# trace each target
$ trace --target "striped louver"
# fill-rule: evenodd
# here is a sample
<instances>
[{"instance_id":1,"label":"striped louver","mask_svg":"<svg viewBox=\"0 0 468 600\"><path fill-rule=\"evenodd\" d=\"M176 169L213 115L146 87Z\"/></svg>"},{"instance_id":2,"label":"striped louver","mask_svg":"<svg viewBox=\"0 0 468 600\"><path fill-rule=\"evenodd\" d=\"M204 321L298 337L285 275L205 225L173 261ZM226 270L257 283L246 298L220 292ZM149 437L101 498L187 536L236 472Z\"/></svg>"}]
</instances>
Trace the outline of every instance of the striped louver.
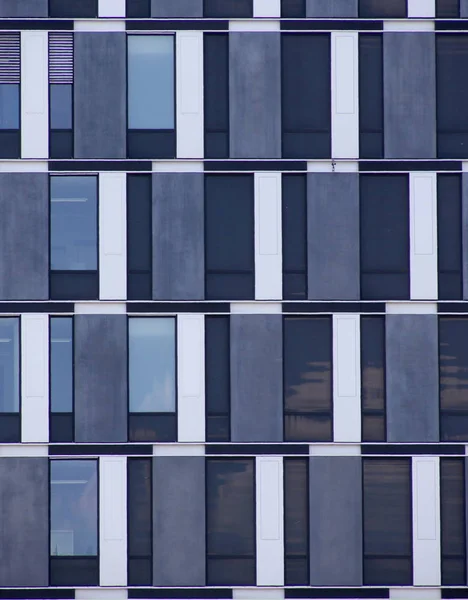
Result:
<instances>
[{"instance_id":1,"label":"striped louver","mask_svg":"<svg viewBox=\"0 0 468 600\"><path fill-rule=\"evenodd\" d=\"M73 84L73 33L49 33L49 84Z\"/></svg>"},{"instance_id":2,"label":"striped louver","mask_svg":"<svg viewBox=\"0 0 468 600\"><path fill-rule=\"evenodd\" d=\"M14 33L0 33L0 84L20 84L20 35L19 31Z\"/></svg>"}]
</instances>

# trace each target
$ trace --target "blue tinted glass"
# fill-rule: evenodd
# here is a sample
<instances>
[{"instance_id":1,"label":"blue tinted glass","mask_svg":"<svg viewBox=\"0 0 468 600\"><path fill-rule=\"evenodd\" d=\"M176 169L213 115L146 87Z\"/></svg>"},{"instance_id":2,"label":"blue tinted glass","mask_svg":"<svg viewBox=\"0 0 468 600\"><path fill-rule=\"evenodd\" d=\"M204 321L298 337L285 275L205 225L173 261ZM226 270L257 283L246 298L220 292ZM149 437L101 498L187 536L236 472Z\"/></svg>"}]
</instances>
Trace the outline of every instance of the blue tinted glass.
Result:
<instances>
[{"instance_id":1,"label":"blue tinted glass","mask_svg":"<svg viewBox=\"0 0 468 600\"><path fill-rule=\"evenodd\" d=\"M50 539L51 546L50 551L52 556L97 556L97 485L97 460L51 460L50 467L51 486L50 493L50 520L51 524Z\"/></svg>"},{"instance_id":2,"label":"blue tinted glass","mask_svg":"<svg viewBox=\"0 0 468 600\"><path fill-rule=\"evenodd\" d=\"M50 183L51 193L51 270L97 270L97 181L95 176L73 176L67 177L53 176Z\"/></svg>"},{"instance_id":3,"label":"blue tinted glass","mask_svg":"<svg viewBox=\"0 0 468 600\"><path fill-rule=\"evenodd\" d=\"M50 125L51 129L72 129L72 85L50 85Z\"/></svg>"},{"instance_id":4,"label":"blue tinted glass","mask_svg":"<svg viewBox=\"0 0 468 600\"><path fill-rule=\"evenodd\" d=\"M129 322L129 398L130 412L175 412L175 322L173 318L131 318Z\"/></svg>"},{"instance_id":5,"label":"blue tinted glass","mask_svg":"<svg viewBox=\"0 0 468 600\"><path fill-rule=\"evenodd\" d=\"M71 317L59 317L50 319L50 341L51 355L50 360L51 364L50 368L51 386L51 412L72 412L73 408L73 321Z\"/></svg>"},{"instance_id":6,"label":"blue tinted glass","mask_svg":"<svg viewBox=\"0 0 468 600\"><path fill-rule=\"evenodd\" d=\"M18 318L0 318L0 412L19 412L19 343Z\"/></svg>"},{"instance_id":7,"label":"blue tinted glass","mask_svg":"<svg viewBox=\"0 0 468 600\"><path fill-rule=\"evenodd\" d=\"M128 36L128 125L130 129L174 129L174 45L173 36L152 35Z\"/></svg>"},{"instance_id":8,"label":"blue tinted glass","mask_svg":"<svg viewBox=\"0 0 468 600\"><path fill-rule=\"evenodd\" d=\"M0 84L0 129L19 129L19 84Z\"/></svg>"}]
</instances>

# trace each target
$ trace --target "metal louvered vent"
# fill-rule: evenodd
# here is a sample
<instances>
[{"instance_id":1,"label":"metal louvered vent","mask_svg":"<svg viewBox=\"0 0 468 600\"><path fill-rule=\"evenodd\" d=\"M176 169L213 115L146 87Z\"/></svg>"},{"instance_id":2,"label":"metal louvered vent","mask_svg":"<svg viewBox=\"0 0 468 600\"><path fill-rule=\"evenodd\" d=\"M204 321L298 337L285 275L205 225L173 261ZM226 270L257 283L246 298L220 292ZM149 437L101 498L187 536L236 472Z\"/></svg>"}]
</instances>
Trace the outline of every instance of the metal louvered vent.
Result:
<instances>
[{"instance_id":1,"label":"metal louvered vent","mask_svg":"<svg viewBox=\"0 0 468 600\"><path fill-rule=\"evenodd\" d=\"M20 32L14 33L0 33L0 84L20 84Z\"/></svg>"},{"instance_id":2,"label":"metal louvered vent","mask_svg":"<svg viewBox=\"0 0 468 600\"><path fill-rule=\"evenodd\" d=\"M73 84L73 33L49 33L49 84Z\"/></svg>"}]
</instances>

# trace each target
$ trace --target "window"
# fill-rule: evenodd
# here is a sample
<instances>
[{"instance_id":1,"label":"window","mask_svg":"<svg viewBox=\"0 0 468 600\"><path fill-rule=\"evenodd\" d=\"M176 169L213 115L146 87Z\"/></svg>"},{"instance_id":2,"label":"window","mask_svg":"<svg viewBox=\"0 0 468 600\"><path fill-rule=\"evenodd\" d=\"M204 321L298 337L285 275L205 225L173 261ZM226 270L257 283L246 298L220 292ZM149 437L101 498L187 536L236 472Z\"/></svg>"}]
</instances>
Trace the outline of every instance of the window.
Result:
<instances>
[{"instance_id":1,"label":"window","mask_svg":"<svg viewBox=\"0 0 468 600\"><path fill-rule=\"evenodd\" d=\"M386 442L385 382L385 318L380 316L362 316L360 325L361 331L361 393L362 415L362 441L367 442Z\"/></svg>"},{"instance_id":2,"label":"window","mask_svg":"<svg viewBox=\"0 0 468 600\"><path fill-rule=\"evenodd\" d=\"M290 300L302 300L307 299L307 180L305 175L298 174L292 175L282 174L282 225L283 247L283 298Z\"/></svg>"},{"instance_id":3,"label":"window","mask_svg":"<svg viewBox=\"0 0 468 600\"><path fill-rule=\"evenodd\" d=\"M205 362L206 376L205 380L206 408L206 440L212 442L230 442L230 320L228 316L207 316L205 318Z\"/></svg>"},{"instance_id":4,"label":"window","mask_svg":"<svg viewBox=\"0 0 468 600\"><path fill-rule=\"evenodd\" d=\"M466 391L468 386L468 346L466 342L468 331L468 319L453 317L439 317L439 344L440 392L440 441L468 441L468 396Z\"/></svg>"},{"instance_id":5,"label":"window","mask_svg":"<svg viewBox=\"0 0 468 600\"><path fill-rule=\"evenodd\" d=\"M128 585L146 585L151 586L153 581L152 572L152 476L152 458L128 458L127 463L128 476L127 480L128 524Z\"/></svg>"},{"instance_id":6,"label":"window","mask_svg":"<svg viewBox=\"0 0 468 600\"><path fill-rule=\"evenodd\" d=\"M50 574L52 585L99 585L98 560L98 473L97 460L51 460L50 465L50 553L51 557Z\"/></svg>"},{"instance_id":7,"label":"window","mask_svg":"<svg viewBox=\"0 0 468 600\"><path fill-rule=\"evenodd\" d=\"M333 441L332 374L332 324L330 317L284 317L284 441Z\"/></svg>"},{"instance_id":8,"label":"window","mask_svg":"<svg viewBox=\"0 0 468 600\"><path fill-rule=\"evenodd\" d=\"M281 0L281 18L306 18L305 0Z\"/></svg>"},{"instance_id":9,"label":"window","mask_svg":"<svg viewBox=\"0 0 468 600\"><path fill-rule=\"evenodd\" d=\"M229 158L229 42L228 34L216 34L204 33L204 116L205 138L205 158Z\"/></svg>"},{"instance_id":10,"label":"window","mask_svg":"<svg viewBox=\"0 0 468 600\"><path fill-rule=\"evenodd\" d=\"M384 146L383 91L383 38L382 34L359 33L359 120L360 158L383 158Z\"/></svg>"},{"instance_id":11,"label":"window","mask_svg":"<svg viewBox=\"0 0 468 600\"><path fill-rule=\"evenodd\" d=\"M151 175L141 175L127 174L127 296L129 300L137 300L152 299L152 182Z\"/></svg>"},{"instance_id":12,"label":"window","mask_svg":"<svg viewBox=\"0 0 468 600\"><path fill-rule=\"evenodd\" d=\"M51 273L50 277L51 299L94 299L98 297L97 195L97 176L51 176L50 183L51 205L50 209L51 227Z\"/></svg>"},{"instance_id":13,"label":"window","mask_svg":"<svg viewBox=\"0 0 468 600\"><path fill-rule=\"evenodd\" d=\"M465 575L466 556L465 535L465 467L463 458L440 458L440 489L441 511L441 559L442 585L465 585L466 580Z\"/></svg>"},{"instance_id":14,"label":"window","mask_svg":"<svg viewBox=\"0 0 468 600\"><path fill-rule=\"evenodd\" d=\"M177 441L176 393L175 360L176 356L175 341L175 318L129 318L129 441Z\"/></svg>"},{"instance_id":15,"label":"window","mask_svg":"<svg viewBox=\"0 0 468 600\"><path fill-rule=\"evenodd\" d=\"M459 0L436 0L436 18L458 18L460 15L459 4Z\"/></svg>"},{"instance_id":16,"label":"window","mask_svg":"<svg viewBox=\"0 0 468 600\"><path fill-rule=\"evenodd\" d=\"M126 14L125 12L127 18L148 18L151 16L150 11L150 4L151 0L126 0Z\"/></svg>"},{"instance_id":17,"label":"window","mask_svg":"<svg viewBox=\"0 0 468 600\"><path fill-rule=\"evenodd\" d=\"M407 16L407 0L359 0L359 17L364 18L403 18Z\"/></svg>"},{"instance_id":18,"label":"window","mask_svg":"<svg viewBox=\"0 0 468 600\"><path fill-rule=\"evenodd\" d=\"M461 176L456 174L439 174L437 176L437 224L438 246L438 298L444 300L451 299L455 300L462 299L462 223Z\"/></svg>"},{"instance_id":19,"label":"window","mask_svg":"<svg viewBox=\"0 0 468 600\"><path fill-rule=\"evenodd\" d=\"M237 300L254 298L254 194L253 175L205 175L205 241L206 299L220 299Z\"/></svg>"},{"instance_id":20,"label":"window","mask_svg":"<svg viewBox=\"0 0 468 600\"><path fill-rule=\"evenodd\" d=\"M367 300L393 300L408 299L410 290L409 275L409 188L407 175L360 175L360 230L361 298Z\"/></svg>"},{"instance_id":21,"label":"window","mask_svg":"<svg viewBox=\"0 0 468 600\"><path fill-rule=\"evenodd\" d=\"M174 36L170 35L129 35L128 41L128 158L175 158L175 121Z\"/></svg>"},{"instance_id":22,"label":"window","mask_svg":"<svg viewBox=\"0 0 468 600\"><path fill-rule=\"evenodd\" d=\"M49 152L51 158L73 158L73 37L72 33L49 33L49 109L50 113Z\"/></svg>"},{"instance_id":23,"label":"window","mask_svg":"<svg viewBox=\"0 0 468 600\"><path fill-rule=\"evenodd\" d=\"M411 459L370 459L363 459L363 495L364 551L364 585L412 585L412 510L411 481Z\"/></svg>"},{"instance_id":24,"label":"window","mask_svg":"<svg viewBox=\"0 0 468 600\"><path fill-rule=\"evenodd\" d=\"M19 349L19 318L0 318L0 379L1 383L0 390L0 442L5 443L21 442L20 394L19 388L20 380L20 373L19 362L20 358Z\"/></svg>"},{"instance_id":25,"label":"window","mask_svg":"<svg viewBox=\"0 0 468 600\"><path fill-rule=\"evenodd\" d=\"M74 428L73 407L74 387L73 368L74 362L73 339L73 317L50 317L50 442L74 442Z\"/></svg>"},{"instance_id":26,"label":"window","mask_svg":"<svg viewBox=\"0 0 468 600\"><path fill-rule=\"evenodd\" d=\"M238 18L253 17L253 0L204 0L204 17Z\"/></svg>"},{"instance_id":27,"label":"window","mask_svg":"<svg viewBox=\"0 0 468 600\"><path fill-rule=\"evenodd\" d=\"M49 16L59 18L81 18L98 17L98 0L80 0L75 2L68 0L49 0Z\"/></svg>"},{"instance_id":28,"label":"window","mask_svg":"<svg viewBox=\"0 0 468 600\"><path fill-rule=\"evenodd\" d=\"M309 585L309 458L284 458L284 527L285 549L285 585Z\"/></svg>"},{"instance_id":29,"label":"window","mask_svg":"<svg viewBox=\"0 0 468 600\"><path fill-rule=\"evenodd\" d=\"M20 158L21 154L20 109L20 33L15 32L0 34L0 158Z\"/></svg>"}]
</instances>

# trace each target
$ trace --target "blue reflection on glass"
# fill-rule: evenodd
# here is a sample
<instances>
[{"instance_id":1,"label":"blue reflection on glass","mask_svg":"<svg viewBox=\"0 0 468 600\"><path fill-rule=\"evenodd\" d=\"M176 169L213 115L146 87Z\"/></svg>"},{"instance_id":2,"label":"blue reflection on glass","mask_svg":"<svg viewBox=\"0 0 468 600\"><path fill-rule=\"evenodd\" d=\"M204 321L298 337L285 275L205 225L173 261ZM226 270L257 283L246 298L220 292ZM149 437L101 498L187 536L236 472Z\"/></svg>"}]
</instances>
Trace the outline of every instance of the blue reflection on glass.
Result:
<instances>
[{"instance_id":1,"label":"blue reflection on glass","mask_svg":"<svg viewBox=\"0 0 468 600\"><path fill-rule=\"evenodd\" d=\"M72 129L72 85L61 85L55 84L50 86L50 111L51 129L58 129L65 130Z\"/></svg>"},{"instance_id":2,"label":"blue reflection on glass","mask_svg":"<svg viewBox=\"0 0 468 600\"><path fill-rule=\"evenodd\" d=\"M73 408L73 319L70 317L55 317L50 319L51 358L50 356L51 366L50 370L51 380L51 412L66 413L72 412Z\"/></svg>"},{"instance_id":3,"label":"blue reflection on glass","mask_svg":"<svg viewBox=\"0 0 468 600\"><path fill-rule=\"evenodd\" d=\"M19 84L0 84L0 129L4 130L13 129L19 129L20 112L19 93Z\"/></svg>"},{"instance_id":4,"label":"blue reflection on glass","mask_svg":"<svg viewBox=\"0 0 468 600\"><path fill-rule=\"evenodd\" d=\"M20 376L19 369L19 326L17 318L0 318L0 412L5 413L19 413L19 380Z\"/></svg>"}]
</instances>

